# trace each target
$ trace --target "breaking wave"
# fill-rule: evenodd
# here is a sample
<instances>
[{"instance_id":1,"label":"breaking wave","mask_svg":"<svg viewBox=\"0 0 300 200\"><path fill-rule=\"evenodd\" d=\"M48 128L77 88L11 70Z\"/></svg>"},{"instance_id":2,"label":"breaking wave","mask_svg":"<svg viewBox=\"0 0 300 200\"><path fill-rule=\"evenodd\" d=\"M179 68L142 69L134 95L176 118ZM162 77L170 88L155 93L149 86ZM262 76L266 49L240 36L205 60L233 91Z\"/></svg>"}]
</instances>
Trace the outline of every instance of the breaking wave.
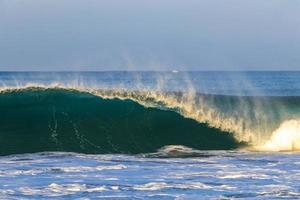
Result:
<instances>
[{"instance_id":1,"label":"breaking wave","mask_svg":"<svg viewBox=\"0 0 300 200\"><path fill-rule=\"evenodd\" d=\"M172 145L202 150L220 150L233 149L247 145L256 150L281 151L300 150L299 138L300 132L299 118L300 110L300 97L263 97L212 95L199 94L191 91L186 93L175 92L139 91L93 89L52 86L26 86L28 87L2 89L0 93L0 154L4 155L19 153L27 153L45 151L67 151L87 153L148 153Z\"/></svg>"}]
</instances>

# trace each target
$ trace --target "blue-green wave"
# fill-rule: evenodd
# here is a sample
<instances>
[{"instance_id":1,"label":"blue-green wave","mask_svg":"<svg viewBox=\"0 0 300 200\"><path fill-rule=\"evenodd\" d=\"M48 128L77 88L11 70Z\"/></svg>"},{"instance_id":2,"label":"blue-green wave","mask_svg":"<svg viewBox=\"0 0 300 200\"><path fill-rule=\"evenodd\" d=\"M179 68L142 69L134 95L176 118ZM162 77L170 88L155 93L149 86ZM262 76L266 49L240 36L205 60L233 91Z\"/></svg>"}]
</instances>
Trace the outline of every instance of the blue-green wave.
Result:
<instances>
[{"instance_id":1,"label":"blue-green wave","mask_svg":"<svg viewBox=\"0 0 300 200\"><path fill-rule=\"evenodd\" d=\"M201 150L221 150L238 148L239 144L229 132L224 132L218 129L209 127L207 124L198 122L192 119L186 118L174 111L170 110L155 108L148 108L128 99L123 100L115 98L111 99L102 98L87 92L82 92L75 90L62 89L54 88L50 89L36 88L26 88L28 89L10 90L0 93L0 154L3 155L49 151L62 151L86 153L123 153L134 154L152 152L167 145L182 145Z\"/></svg>"}]
</instances>

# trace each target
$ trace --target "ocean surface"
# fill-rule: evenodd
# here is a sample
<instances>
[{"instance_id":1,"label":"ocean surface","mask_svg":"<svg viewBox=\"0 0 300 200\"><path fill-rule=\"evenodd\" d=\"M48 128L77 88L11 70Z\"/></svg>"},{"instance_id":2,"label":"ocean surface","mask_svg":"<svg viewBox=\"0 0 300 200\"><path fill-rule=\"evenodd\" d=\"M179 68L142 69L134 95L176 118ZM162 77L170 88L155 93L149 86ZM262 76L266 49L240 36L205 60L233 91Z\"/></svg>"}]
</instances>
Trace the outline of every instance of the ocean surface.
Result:
<instances>
[{"instance_id":1,"label":"ocean surface","mask_svg":"<svg viewBox=\"0 0 300 200\"><path fill-rule=\"evenodd\" d=\"M296 199L300 198L300 72L188 72L166 71L164 72L0 72L0 199Z\"/></svg>"}]
</instances>

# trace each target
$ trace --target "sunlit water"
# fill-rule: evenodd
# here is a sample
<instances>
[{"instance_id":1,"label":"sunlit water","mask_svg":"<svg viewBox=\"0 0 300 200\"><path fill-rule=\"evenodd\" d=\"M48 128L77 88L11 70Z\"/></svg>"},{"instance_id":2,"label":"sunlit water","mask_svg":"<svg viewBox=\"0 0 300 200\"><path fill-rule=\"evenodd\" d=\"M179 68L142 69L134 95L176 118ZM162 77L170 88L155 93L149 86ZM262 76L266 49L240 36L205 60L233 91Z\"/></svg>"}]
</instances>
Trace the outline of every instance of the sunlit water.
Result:
<instances>
[{"instance_id":1,"label":"sunlit water","mask_svg":"<svg viewBox=\"0 0 300 200\"><path fill-rule=\"evenodd\" d=\"M259 152L246 150L222 151L198 151L194 154L165 155L157 154L119 155L110 154L100 155L93 155L59 152L46 152L27 154L0 156L0 199L236 199L295 199L300 198L300 154L296 151L290 152L275 152L276 148L283 150L288 146L290 150L300 142L293 140L299 136L299 123L293 119L278 127L270 141L263 147L266 151L270 150L274 152ZM200 93L235 95L282 96L300 96L300 72L294 72L226 73L220 72L208 73L166 73L161 74L153 73L140 73L108 72L106 73L62 73L58 74L40 73L0 73L2 88L30 84L48 84L57 83L88 87L115 88L130 88L136 90L143 88L160 89L170 91L183 91L192 85L195 90ZM282 149L280 145L285 145ZM289 142L286 146L285 142Z\"/></svg>"}]
</instances>

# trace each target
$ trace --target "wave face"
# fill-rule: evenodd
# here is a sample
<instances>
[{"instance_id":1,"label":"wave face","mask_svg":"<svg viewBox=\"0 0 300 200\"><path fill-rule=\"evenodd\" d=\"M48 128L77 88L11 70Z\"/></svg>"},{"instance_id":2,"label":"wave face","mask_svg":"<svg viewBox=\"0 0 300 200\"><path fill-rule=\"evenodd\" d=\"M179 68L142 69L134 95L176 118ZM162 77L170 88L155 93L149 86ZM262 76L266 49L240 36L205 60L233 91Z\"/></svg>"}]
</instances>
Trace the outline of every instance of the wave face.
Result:
<instances>
[{"instance_id":1,"label":"wave face","mask_svg":"<svg viewBox=\"0 0 300 200\"><path fill-rule=\"evenodd\" d=\"M158 149L168 145L181 145L197 149L207 150L230 149L236 148L240 145L234 138L231 133L215 128L211 127L206 123L200 123L193 119L187 118L172 110L164 109L161 107L146 107L130 99L110 98L98 96L89 92L84 92L70 89L54 88L25 88L21 89L14 89L2 91L0 95L0 154L2 155L48 151L66 151L86 153L127 153L134 154L139 153L154 152Z\"/></svg>"}]
</instances>

